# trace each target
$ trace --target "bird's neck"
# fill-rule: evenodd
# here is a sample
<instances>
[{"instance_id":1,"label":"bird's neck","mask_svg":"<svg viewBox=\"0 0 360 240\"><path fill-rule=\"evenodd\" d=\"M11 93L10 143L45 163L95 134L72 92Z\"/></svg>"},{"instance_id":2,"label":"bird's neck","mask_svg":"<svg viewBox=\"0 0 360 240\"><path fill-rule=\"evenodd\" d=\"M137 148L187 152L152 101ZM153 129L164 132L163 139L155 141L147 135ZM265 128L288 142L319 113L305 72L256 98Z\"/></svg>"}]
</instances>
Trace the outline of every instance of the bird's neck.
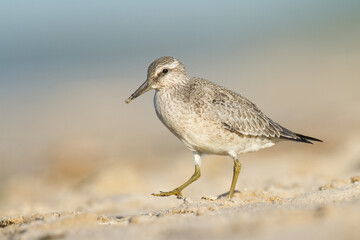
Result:
<instances>
[{"instance_id":1,"label":"bird's neck","mask_svg":"<svg viewBox=\"0 0 360 240\"><path fill-rule=\"evenodd\" d=\"M161 89L160 91L167 92L175 92L183 89L187 87L189 83L190 80L191 82L191 79L187 77L178 77L176 78L170 79L167 82L166 86Z\"/></svg>"},{"instance_id":2,"label":"bird's neck","mask_svg":"<svg viewBox=\"0 0 360 240\"><path fill-rule=\"evenodd\" d=\"M167 99L166 101L186 102L188 101L190 92L189 89L193 80L190 78L187 79L187 80L168 88L158 91L159 97L164 98L162 99Z\"/></svg>"}]
</instances>

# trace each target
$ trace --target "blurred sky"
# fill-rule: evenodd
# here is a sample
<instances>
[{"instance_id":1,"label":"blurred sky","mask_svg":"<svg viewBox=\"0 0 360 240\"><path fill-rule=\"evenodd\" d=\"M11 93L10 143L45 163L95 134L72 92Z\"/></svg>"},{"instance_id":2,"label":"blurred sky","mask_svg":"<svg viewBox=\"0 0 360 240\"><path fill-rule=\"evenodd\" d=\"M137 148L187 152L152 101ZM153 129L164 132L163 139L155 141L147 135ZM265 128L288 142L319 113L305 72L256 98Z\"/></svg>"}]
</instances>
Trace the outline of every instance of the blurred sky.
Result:
<instances>
[{"instance_id":1,"label":"blurred sky","mask_svg":"<svg viewBox=\"0 0 360 240\"><path fill-rule=\"evenodd\" d=\"M293 107L288 103L283 103L283 109L278 110L271 108L272 104L280 104L286 97L293 97L290 102L298 104L296 110L317 120L326 115L331 117L341 114L351 118L352 113L359 117L358 97L360 58L360 1L311 0L237 1L87 1L24 1L2 0L0 10L0 153L1 174L7 169L18 169L11 164L26 161L25 167L32 166L34 159L49 158L51 149L65 142L71 146L76 139L91 139L85 150L95 145L102 149L117 149L121 155L129 146L128 142L144 133L147 138L156 132L162 134L167 131L157 120L151 105L152 94L143 97L127 107L122 101L145 80L147 66L156 58L166 55L175 56L185 63L190 75L207 78L240 92L268 110L273 110L273 116L281 117L283 122L299 119L301 114L285 114ZM351 110L332 113L331 111L349 103ZM339 94L341 99L331 98L331 94ZM138 124L138 127L128 127L130 123ZM136 132L132 138L129 129ZM147 136L144 130L150 130Z\"/></svg>"}]
</instances>

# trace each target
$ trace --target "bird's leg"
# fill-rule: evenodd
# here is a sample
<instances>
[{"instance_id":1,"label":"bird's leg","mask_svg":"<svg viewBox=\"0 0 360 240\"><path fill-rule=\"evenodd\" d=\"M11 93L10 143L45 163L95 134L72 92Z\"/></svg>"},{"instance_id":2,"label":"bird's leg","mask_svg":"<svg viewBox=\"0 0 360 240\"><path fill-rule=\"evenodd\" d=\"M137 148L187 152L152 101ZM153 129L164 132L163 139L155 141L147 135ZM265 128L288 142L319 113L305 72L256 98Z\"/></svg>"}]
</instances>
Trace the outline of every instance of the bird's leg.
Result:
<instances>
[{"instance_id":1,"label":"bird's leg","mask_svg":"<svg viewBox=\"0 0 360 240\"><path fill-rule=\"evenodd\" d=\"M160 193L156 194L153 193L152 195L155 196L167 196L176 195L178 199L182 197L182 193L181 193L184 188L185 188L193 182L200 178L200 167L199 165L195 165L195 171L193 175L192 175L190 179L180 186L171 191L167 192L164 192L160 191Z\"/></svg>"},{"instance_id":2,"label":"bird's leg","mask_svg":"<svg viewBox=\"0 0 360 240\"><path fill-rule=\"evenodd\" d=\"M231 185L228 197L231 198L232 198L234 194L235 188L238 178L241 168L241 164L237 158L236 154L230 154L230 156L234 159L233 176Z\"/></svg>"},{"instance_id":3,"label":"bird's leg","mask_svg":"<svg viewBox=\"0 0 360 240\"><path fill-rule=\"evenodd\" d=\"M176 198L182 198L182 190L188 186L195 181L199 179L201 175L200 168L201 163L200 154L196 152L194 152L195 171L193 175L190 178L190 179L180 186L171 191L167 192L164 192L160 191L160 193L156 194L153 193L152 195L155 196L161 196L161 197L174 195L178 197Z\"/></svg>"}]
</instances>

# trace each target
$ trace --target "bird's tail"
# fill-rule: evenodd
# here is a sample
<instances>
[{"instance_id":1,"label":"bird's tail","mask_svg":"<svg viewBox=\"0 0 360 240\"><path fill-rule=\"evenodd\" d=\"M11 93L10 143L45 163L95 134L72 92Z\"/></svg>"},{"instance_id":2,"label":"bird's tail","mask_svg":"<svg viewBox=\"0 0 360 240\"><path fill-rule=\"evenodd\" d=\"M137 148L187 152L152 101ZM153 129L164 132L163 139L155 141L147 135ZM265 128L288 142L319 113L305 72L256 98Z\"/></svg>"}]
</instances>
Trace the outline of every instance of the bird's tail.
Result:
<instances>
[{"instance_id":1,"label":"bird's tail","mask_svg":"<svg viewBox=\"0 0 360 240\"><path fill-rule=\"evenodd\" d=\"M295 135L299 138L294 139L290 139L298 142L310 143L308 144L313 144L312 141L320 142L324 142L322 140L315 138L307 136L301 134L295 133Z\"/></svg>"}]
</instances>

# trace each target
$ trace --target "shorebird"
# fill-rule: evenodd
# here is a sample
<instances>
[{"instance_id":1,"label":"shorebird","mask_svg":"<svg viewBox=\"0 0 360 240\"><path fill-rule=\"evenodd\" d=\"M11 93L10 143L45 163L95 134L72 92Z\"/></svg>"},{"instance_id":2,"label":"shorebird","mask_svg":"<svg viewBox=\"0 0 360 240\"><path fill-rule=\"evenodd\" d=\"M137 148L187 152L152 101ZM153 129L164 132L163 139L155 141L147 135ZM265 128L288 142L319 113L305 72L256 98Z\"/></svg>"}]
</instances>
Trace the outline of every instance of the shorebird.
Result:
<instances>
[{"instance_id":1,"label":"shorebird","mask_svg":"<svg viewBox=\"0 0 360 240\"><path fill-rule=\"evenodd\" d=\"M281 126L268 117L253 103L241 95L207 80L200 78L189 77L183 64L175 58L167 56L153 61L148 69L147 80L124 102L129 103L136 98L151 89L155 89L154 104L156 114L163 124L193 152L195 171L188 181L173 190L151 195L158 196L169 196L174 195L181 199L182 190L195 181L200 178L201 154L229 155L234 161L232 181L228 197L232 198L241 168L241 164L238 159L238 154L255 151L272 146L279 141L288 140L306 143L313 141L323 142L318 139L293 132Z\"/></svg>"}]
</instances>

